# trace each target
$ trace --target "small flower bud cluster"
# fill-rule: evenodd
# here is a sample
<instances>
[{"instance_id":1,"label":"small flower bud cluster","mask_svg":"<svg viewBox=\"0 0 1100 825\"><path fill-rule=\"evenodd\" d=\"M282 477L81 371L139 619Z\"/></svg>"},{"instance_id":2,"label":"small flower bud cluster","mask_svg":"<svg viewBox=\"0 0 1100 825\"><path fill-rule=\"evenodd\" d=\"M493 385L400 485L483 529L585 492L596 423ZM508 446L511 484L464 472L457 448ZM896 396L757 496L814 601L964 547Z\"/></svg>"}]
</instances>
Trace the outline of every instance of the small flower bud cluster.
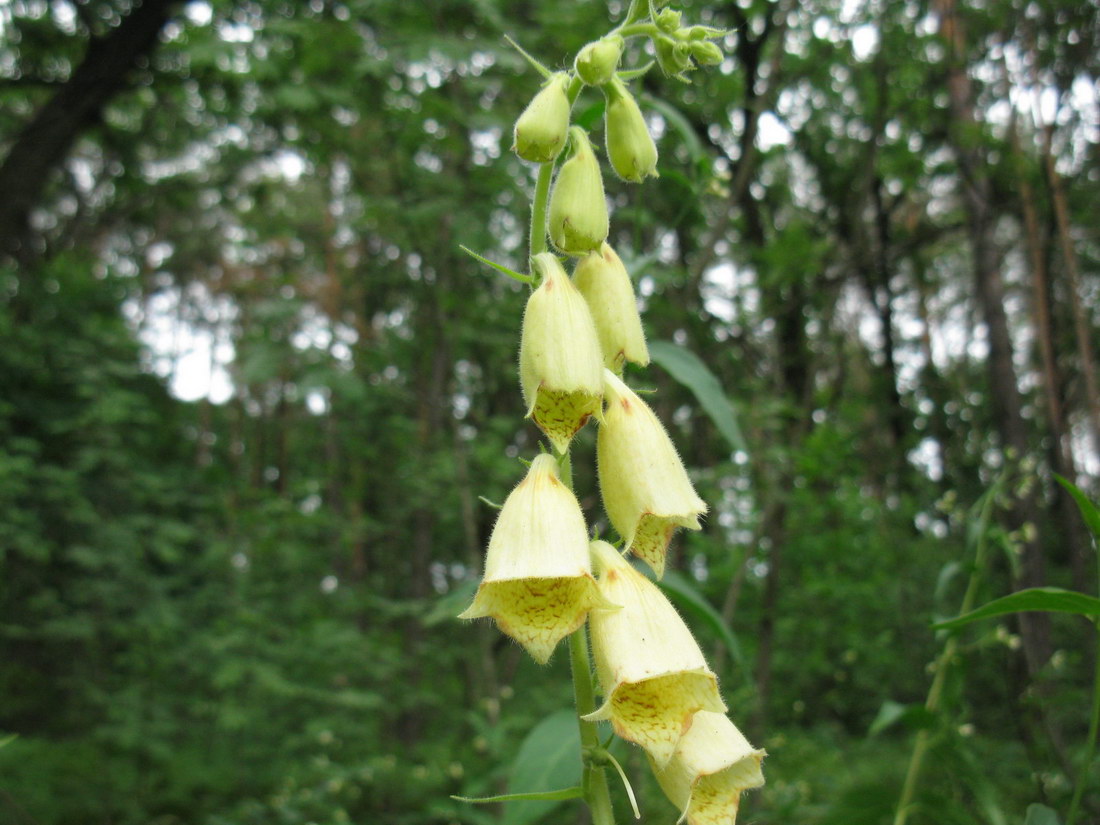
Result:
<instances>
[{"instance_id":1,"label":"small flower bud cluster","mask_svg":"<svg viewBox=\"0 0 1100 825\"><path fill-rule=\"evenodd\" d=\"M584 85L598 88L605 98L605 149L610 166L621 180L637 184L657 175L658 152L640 109L619 71L625 38L614 33L586 45L577 55L571 72L552 72L515 124L514 151L524 160L542 164L547 181L553 162L559 165L533 249L545 249L547 236L555 249L576 261L570 278L557 255L544 251L531 255L532 291L524 311L519 348L519 381L527 416L546 437L553 452L539 455L503 505L489 539L483 578L464 618L490 617L541 664L547 662L559 641L588 622L603 703L583 719L609 722L617 736L644 748L658 783L691 825L733 823L742 791L764 784L760 766L765 752L753 749L730 720L716 680L692 634L664 593L627 559L634 554L662 578L669 545L676 528L698 530L706 509L659 418L623 379L626 362L646 367L649 356L631 277L608 240L610 222L600 163L585 128L570 124L571 106ZM604 541L590 541L584 515L563 474L571 440L591 417L598 421L596 470L604 512L623 543L621 551ZM660 67L677 78L695 65L721 62L721 50L710 41L723 32L699 26L682 27L680 13L656 2L651 28Z\"/></svg>"}]
</instances>

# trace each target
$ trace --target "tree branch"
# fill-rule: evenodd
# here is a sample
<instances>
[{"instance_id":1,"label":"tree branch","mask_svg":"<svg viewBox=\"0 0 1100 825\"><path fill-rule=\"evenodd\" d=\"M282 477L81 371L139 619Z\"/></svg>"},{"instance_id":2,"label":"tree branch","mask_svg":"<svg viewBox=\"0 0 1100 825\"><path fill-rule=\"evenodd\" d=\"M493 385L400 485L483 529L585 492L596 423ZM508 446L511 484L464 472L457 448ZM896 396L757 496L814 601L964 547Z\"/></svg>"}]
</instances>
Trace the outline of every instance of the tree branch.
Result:
<instances>
[{"instance_id":1,"label":"tree branch","mask_svg":"<svg viewBox=\"0 0 1100 825\"><path fill-rule=\"evenodd\" d=\"M147 56L156 48L158 36L178 0L144 0L108 34L91 40L84 58L70 77L22 130L0 168L0 192L5 193L0 203L0 260L10 257L25 263L36 254L27 222L29 215L39 202L52 172L65 158L81 133L100 119L103 109L123 87L127 75L140 59Z\"/></svg>"}]
</instances>

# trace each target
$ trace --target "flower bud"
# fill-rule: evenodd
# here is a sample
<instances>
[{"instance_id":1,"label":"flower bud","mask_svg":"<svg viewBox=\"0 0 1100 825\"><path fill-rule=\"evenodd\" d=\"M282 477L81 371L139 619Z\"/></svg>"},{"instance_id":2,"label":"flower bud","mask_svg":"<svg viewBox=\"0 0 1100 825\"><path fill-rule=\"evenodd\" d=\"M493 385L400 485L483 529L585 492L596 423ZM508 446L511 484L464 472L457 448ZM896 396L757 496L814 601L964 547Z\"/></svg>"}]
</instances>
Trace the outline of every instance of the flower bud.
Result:
<instances>
[{"instance_id":1,"label":"flower bud","mask_svg":"<svg viewBox=\"0 0 1100 825\"><path fill-rule=\"evenodd\" d=\"M679 30L682 16L682 12L667 8L660 11L654 19L654 21L659 29L667 34L672 34Z\"/></svg>"},{"instance_id":2,"label":"flower bud","mask_svg":"<svg viewBox=\"0 0 1100 825\"><path fill-rule=\"evenodd\" d=\"M719 38L729 34L729 30L702 25L695 25L688 28L681 34L686 34L688 39L694 41Z\"/></svg>"},{"instance_id":3,"label":"flower bud","mask_svg":"<svg viewBox=\"0 0 1100 825\"><path fill-rule=\"evenodd\" d=\"M621 80L614 78L604 87L607 99L605 133L608 157L617 174L623 179L631 182L640 183L648 176L657 177L656 167L658 152L641 112L634 98Z\"/></svg>"},{"instance_id":4,"label":"flower bud","mask_svg":"<svg viewBox=\"0 0 1100 825\"><path fill-rule=\"evenodd\" d=\"M604 703L598 710L584 717L587 721L610 720L616 734L645 748L657 766L666 766L698 710L726 711L718 690L716 677L709 669L699 647L676 610L658 588L635 569L607 542L592 541L591 552L600 571L599 590L608 603L621 605L621 610L590 613L590 635Z\"/></svg>"},{"instance_id":5,"label":"flower bud","mask_svg":"<svg viewBox=\"0 0 1100 825\"><path fill-rule=\"evenodd\" d=\"M598 477L604 507L610 521L624 541L624 546L647 563L659 577L663 575L667 548L676 527L700 529L698 517L707 511L706 504L699 498L667 433L652 410L614 374L604 369L604 390L606 407L597 438Z\"/></svg>"},{"instance_id":6,"label":"flower bud","mask_svg":"<svg viewBox=\"0 0 1100 825\"><path fill-rule=\"evenodd\" d=\"M593 251L583 258L574 270L573 281L587 302L598 336L605 366L615 372L620 372L626 360L644 367L650 360L630 276L615 251L605 242L598 251Z\"/></svg>"},{"instance_id":7,"label":"flower bud","mask_svg":"<svg viewBox=\"0 0 1100 825\"><path fill-rule=\"evenodd\" d=\"M678 42L670 37L662 35L653 39L658 63L665 75L686 82L684 72L694 69L691 57L690 49L687 44Z\"/></svg>"},{"instance_id":8,"label":"flower bud","mask_svg":"<svg viewBox=\"0 0 1100 825\"><path fill-rule=\"evenodd\" d=\"M539 163L551 162L558 156L565 144L569 127L570 105L566 91L570 78L566 72L556 72L530 102L515 124L513 150L522 159Z\"/></svg>"},{"instance_id":9,"label":"flower bud","mask_svg":"<svg viewBox=\"0 0 1100 825\"><path fill-rule=\"evenodd\" d=\"M690 43L690 49L691 55L699 64L711 66L721 64L724 58L721 48L716 44L709 41L701 40Z\"/></svg>"},{"instance_id":10,"label":"flower bud","mask_svg":"<svg viewBox=\"0 0 1100 825\"><path fill-rule=\"evenodd\" d=\"M472 605L458 617L468 619L491 616L502 632L519 642L538 663L546 663L559 640L579 628L592 608L614 608L602 597L591 572L586 525L580 506L572 492L560 481L556 459L545 453L534 459L526 476L505 500L489 540L484 575Z\"/></svg>"},{"instance_id":11,"label":"flower bud","mask_svg":"<svg viewBox=\"0 0 1100 825\"><path fill-rule=\"evenodd\" d=\"M571 439L593 414L599 414L603 390L599 339L587 304L554 255L542 252L532 259L532 267L542 280L528 300L523 321L519 354L521 387L528 415L560 452L566 450Z\"/></svg>"},{"instance_id":12,"label":"flower bud","mask_svg":"<svg viewBox=\"0 0 1100 825\"><path fill-rule=\"evenodd\" d=\"M574 65L574 69L578 76L588 85L596 86L605 84L613 77L618 65L624 46L623 37L616 35L610 35L597 41L589 43L578 52Z\"/></svg>"},{"instance_id":13,"label":"flower bud","mask_svg":"<svg viewBox=\"0 0 1100 825\"><path fill-rule=\"evenodd\" d=\"M734 825L742 791L762 786L765 782L760 766L766 752L754 749L733 723L724 715L703 710L696 714L688 731L680 740L670 761L663 768L649 760L658 782L672 803L681 811L686 812L687 825Z\"/></svg>"},{"instance_id":14,"label":"flower bud","mask_svg":"<svg viewBox=\"0 0 1100 825\"><path fill-rule=\"evenodd\" d=\"M609 219L599 165L585 131L581 127L573 126L569 131L573 152L572 156L560 167L551 197L548 210L548 227L550 236L556 247L568 254L578 256L597 248L608 237Z\"/></svg>"}]
</instances>

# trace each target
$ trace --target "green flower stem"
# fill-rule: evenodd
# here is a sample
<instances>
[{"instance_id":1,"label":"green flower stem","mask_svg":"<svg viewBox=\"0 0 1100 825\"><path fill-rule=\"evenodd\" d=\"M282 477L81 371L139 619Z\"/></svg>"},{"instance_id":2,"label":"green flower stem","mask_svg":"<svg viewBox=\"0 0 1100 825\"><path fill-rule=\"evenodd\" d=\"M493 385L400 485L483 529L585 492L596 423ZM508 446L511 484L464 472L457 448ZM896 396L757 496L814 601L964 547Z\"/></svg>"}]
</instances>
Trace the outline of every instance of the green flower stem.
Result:
<instances>
[{"instance_id":1,"label":"green flower stem","mask_svg":"<svg viewBox=\"0 0 1100 825\"><path fill-rule=\"evenodd\" d=\"M1086 751L1083 765L1078 774L1077 780L1067 816L1066 825L1074 825L1084 790L1091 772L1092 765L1096 754L1098 731L1100 727L1100 622L1096 622L1097 637L1097 645L1090 725L1087 737Z\"/></svg>"},{"instance_id":2,"label":"green flower stem","mask_svg":"<svg viewBox=\"0 0 1100 825\"><path fill-rule=\"evenodd\" d=\"M592 713L596 708L594 687L591 672L586 626L582 626L569 637L570 659L582 750L590 753L600 747L597 723L585 721L579 717ZM591 811L593 825L614 825L614 816L604 767L592 765L585 762L582 783L585 799Z\"/></svg>"},{"instance_id":3,"label":"green flower stem","mask_svg":"<svg viewBox=\"0 0 1100 825\"><path fill-rule=\"evenodd\" d=\"M582 752L590 752L600 747L597 724L579 718L596 710L595 698L586 628L582 626L569 637L570 659ZM540 165L532 202L529 247L529 257L548 250L546 219L554 162ZM593 825L614 825L614 816L604 767L590 764L586 760L583 765L582 784L585 801L591 812ZM572 477L570 457L567 450L557 455L563 482L572 490ZM578 77L573 77L567 92L570 107L574 104L584 84Z\"/></svg>"},{"instance_id":4,"label":"green flower stem","mask_svg":"<svg viewBox=\"0 0 1100 825\"><path fill-rule=\"evenodd\" d=\"M653 23L634 23L636 24L626 25L616 31L616 33L625 38L637 36L645 36L656 37L662 33L660 29Z\"/></svg>"},{"instance_id":5,"label":"green flower stem","mask_svg":"<svg viewBox=\"0 0 1100 825\"><path fill-rule=\"evenodd\" d=\"M986 552L986 536L993 506L1004 478L1003 474L987 494L979 516L980 527L972 570L958 615L964 615L972 610L984 572ZM910 814L924 759L931 745L930 731L922 728L918 733L906 774L893 825L905 825ZM925 709L934 714L939 708L948 672L955 659L958 648L958 636L953 631L935 662L935 674L925 702Z\"/></svg>"}]
</instances>

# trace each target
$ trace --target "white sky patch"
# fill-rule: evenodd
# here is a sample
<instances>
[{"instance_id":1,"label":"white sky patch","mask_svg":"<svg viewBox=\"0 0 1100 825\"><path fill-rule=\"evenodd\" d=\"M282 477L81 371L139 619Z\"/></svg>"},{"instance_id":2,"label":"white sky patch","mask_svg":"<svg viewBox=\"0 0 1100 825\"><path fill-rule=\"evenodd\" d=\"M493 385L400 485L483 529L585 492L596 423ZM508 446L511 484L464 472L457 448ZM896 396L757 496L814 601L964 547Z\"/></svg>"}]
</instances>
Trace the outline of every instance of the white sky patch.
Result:
<instances>
[{"instance_id":1,"label":"white sky patch","mask_svg":"<svg viewBox=\"0 0 1100 825\"><path fill-rule=\"evenodd\" d=\"M856 60L865 61L876 51L879 43L879 33L877 27L871 24L867 24L856 27L851 34L851 46Z\"/></svg>"},{"instance_id":2,"label":"white sky patch","mask_svg":"<svg viewBox=\"0 0 1100 825\"><path fill-rule=\"evenodd\" d=\"M182 291L178 286L155 292L142 305L135 301L127 301L122 312L137 329L139 339L147 349L149 365L152 371L167 380L172 394L183 401L194 401L205 398L216 404L224 403L233 395L233 387L228 367L236 354L231 339L231 325L237 314L236 306L227 298L212 295L201 284L192 284Z\"/></svg>"},{"instance_id":3,"label":"white sky patch","mask_svg":"<svg viewBox=\"0 0 1100 825\"><path fill-rule=\"evenodd\" d=\"M209 24L213 16L213 10L210 4L206 2L191 2L185 5L184 11L185 15L189 21L195 25L201 26Z\"/></svg>"},{"instance_id":4,"label":"white sky patch","mask_svg":"<svg viewBox=\"0 0 1100 825\"><path fill-rule=\"evenodd\" d=\"M766 151L776 146L789 146L792 140L792 135L788 128L778 119L774 112L764 111L758 119L758 142L761 150Z\"/></svg>"}]
</instances>

